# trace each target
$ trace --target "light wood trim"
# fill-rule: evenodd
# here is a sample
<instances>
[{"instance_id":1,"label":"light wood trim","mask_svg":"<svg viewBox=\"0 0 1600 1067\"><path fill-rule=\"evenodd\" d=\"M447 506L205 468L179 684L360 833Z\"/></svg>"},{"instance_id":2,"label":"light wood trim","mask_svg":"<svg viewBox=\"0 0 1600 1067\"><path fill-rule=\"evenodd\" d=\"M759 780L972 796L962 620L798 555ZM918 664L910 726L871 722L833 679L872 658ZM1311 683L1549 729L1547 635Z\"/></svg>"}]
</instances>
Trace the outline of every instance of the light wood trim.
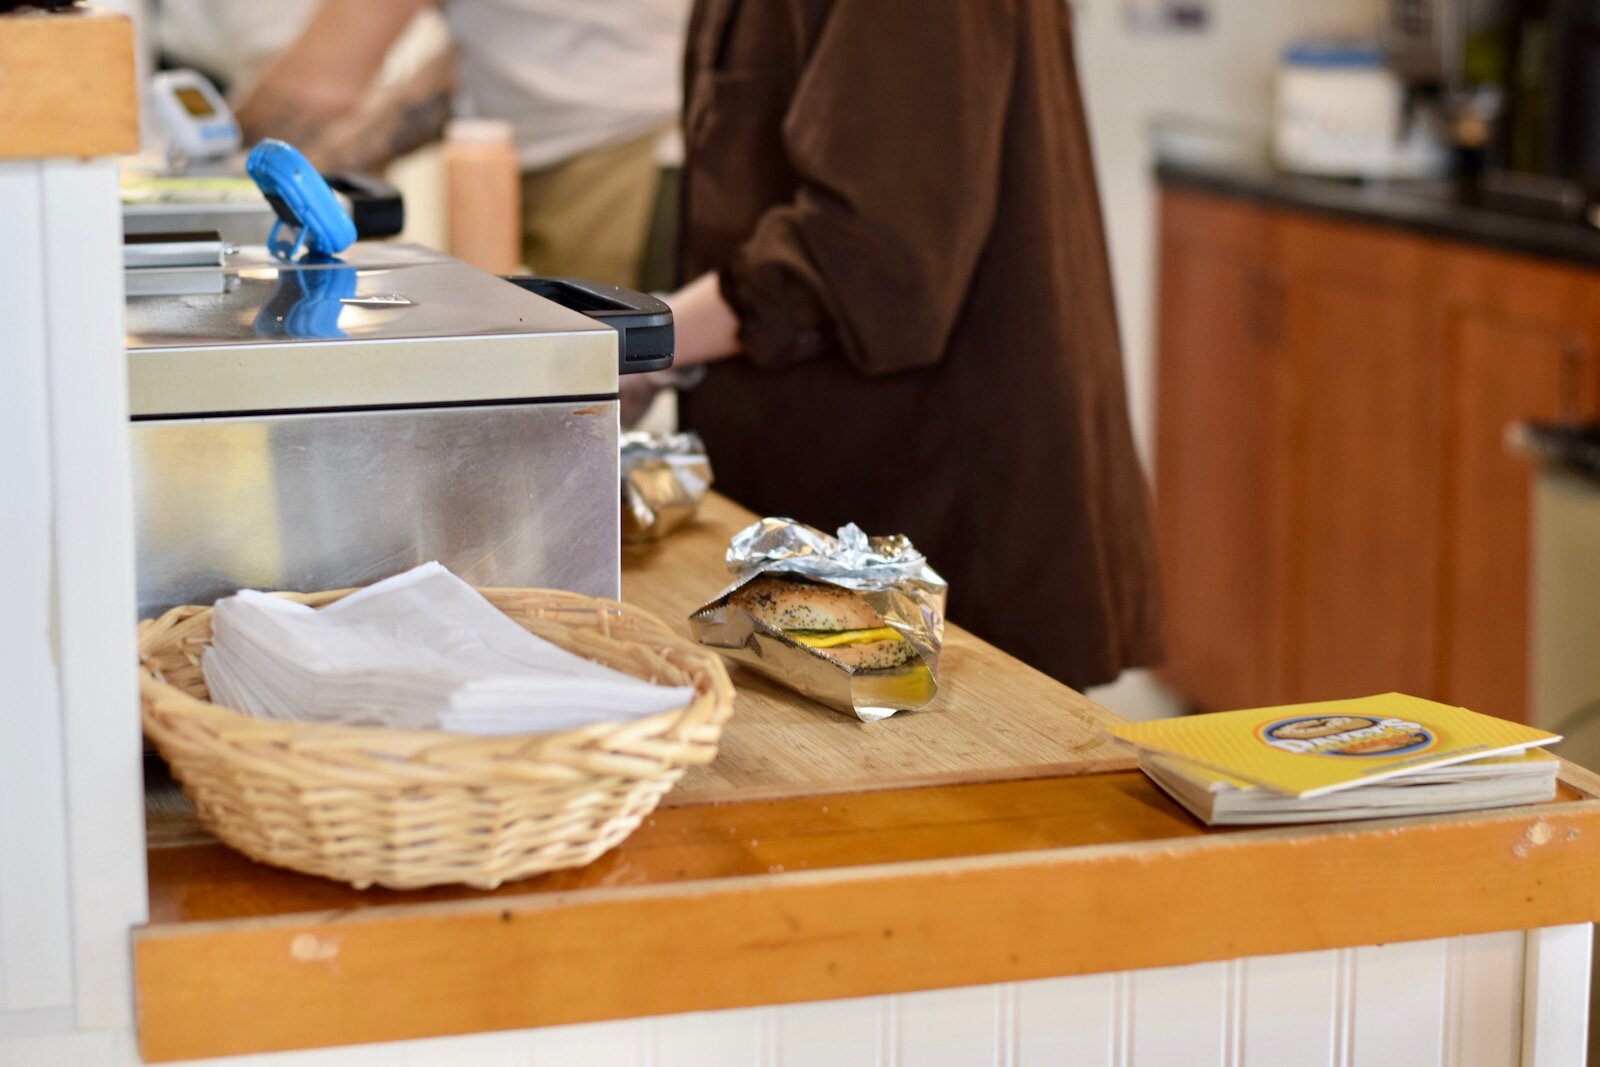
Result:
<instances>
[{"instance_id":1,"label":"light wood trim","mask_svg":"<svg viewBox=\"0 0 1600 1067\"><path fill-rule=\"evenodd\" d=\"M1600 874L1600 803L1588 798L1504 812L1309 830L1294 828L811 872L781 873L657 886L151 927L134 938L141 1050L148 1061L381 1041L762 1004L807 1001L1588 922L1600 913L1592 888Z\"/></svg>"},{"instance_id":2,"label":"light wood trim","mask_svg":"<svg viewBox=\"0 0 1600 1067\"><path fill-rule=\"evenodd\" d=\"M92 11L50 15L35 13L0 15L0 154L0 158L91 157L131 153L138 149L139 125L132 24L125 16Z\"/></svg>"}]
</instances>

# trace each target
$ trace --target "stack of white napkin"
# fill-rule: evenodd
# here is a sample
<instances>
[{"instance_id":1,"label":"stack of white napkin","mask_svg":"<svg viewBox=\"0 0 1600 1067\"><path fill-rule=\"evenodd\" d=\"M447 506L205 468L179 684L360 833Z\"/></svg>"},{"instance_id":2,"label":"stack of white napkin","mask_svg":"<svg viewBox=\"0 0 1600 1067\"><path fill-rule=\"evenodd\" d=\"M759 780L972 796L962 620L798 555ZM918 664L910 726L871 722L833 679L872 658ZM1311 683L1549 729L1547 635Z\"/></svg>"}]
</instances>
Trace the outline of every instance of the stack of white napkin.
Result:
<instances>
[{"instance_id":1,"label":"stack of white napkin","mask_svg":"<svg viewBox=\"0 0 1600 1067\"><path fill-rule=\"evenodd\" d=\"M688 705L694 695L692 688L659 686L583 659L526 631L438 563L429 563L360 591L318 610L257 591L243 591L214 605L212 645L203 654L202 669L214 701L258 717L495 735L557 731L596 723L630 720Z\"/></svg>"}]
</instances>

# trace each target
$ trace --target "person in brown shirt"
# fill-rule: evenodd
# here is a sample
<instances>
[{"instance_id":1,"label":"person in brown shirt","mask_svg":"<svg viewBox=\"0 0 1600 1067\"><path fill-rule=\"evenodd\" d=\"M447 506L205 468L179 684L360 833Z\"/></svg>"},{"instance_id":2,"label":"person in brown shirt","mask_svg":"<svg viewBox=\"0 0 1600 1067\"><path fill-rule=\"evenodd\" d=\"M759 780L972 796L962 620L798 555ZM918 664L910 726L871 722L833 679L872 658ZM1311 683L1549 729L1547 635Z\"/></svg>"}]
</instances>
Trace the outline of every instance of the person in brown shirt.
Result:
<instances>
[{"instance_id":1,"label":"person in brown shirt","mask_svg":"<svg viewBox=\"0 0 1600 1067\"><path fill-rule=\"evenodd\" d=\"M684 422L705 439L721 490L759 513L789 516L829 530L852 520L872 534L908 534L949 581L951 619L1076 688L1101 683L1160 656L1160 614L1146 492L1132 440L1106 249L1074 60L1068 4L1055 0L700 0L690 20L686 69L680 267L691 282L671 298L678 325L678 365L708 364L705 381L684 396Z\"/></svg>"}]
</instances>

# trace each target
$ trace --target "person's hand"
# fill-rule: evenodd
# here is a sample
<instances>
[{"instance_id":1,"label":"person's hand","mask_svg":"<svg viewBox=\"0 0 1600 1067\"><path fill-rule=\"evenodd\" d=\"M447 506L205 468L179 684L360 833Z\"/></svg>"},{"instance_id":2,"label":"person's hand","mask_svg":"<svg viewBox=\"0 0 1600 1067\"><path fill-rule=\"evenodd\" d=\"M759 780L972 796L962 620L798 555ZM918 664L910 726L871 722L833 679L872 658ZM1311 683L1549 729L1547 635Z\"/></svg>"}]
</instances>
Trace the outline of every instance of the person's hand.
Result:
<instances>
[{"instance_id":1,"label":"person's hand","mask_svg":"<svg viewBox=\"0 0 1600 1067\"><path fill-rule=\"evenodd\" d=\"M738 334L740 325L737 316L722 296L718 275L708 272L663 298L673 311L675 335L675 366L689 367L737 356L741 349Z\"/></svg>"},{"instance_id":2,"label":"person's hand","mask_svg":"<svg viewBox=\"0 0 1600 1067\"><path fill-rule=\"evenodd\" d=\"M295 144L310 144L320 136L326 127L355 108L365 93L366 85L355 81L336 69L319 69L286 55L269 69L236 109L236 116L247 144L269 136Z\"/></svg>"}]
</instances>

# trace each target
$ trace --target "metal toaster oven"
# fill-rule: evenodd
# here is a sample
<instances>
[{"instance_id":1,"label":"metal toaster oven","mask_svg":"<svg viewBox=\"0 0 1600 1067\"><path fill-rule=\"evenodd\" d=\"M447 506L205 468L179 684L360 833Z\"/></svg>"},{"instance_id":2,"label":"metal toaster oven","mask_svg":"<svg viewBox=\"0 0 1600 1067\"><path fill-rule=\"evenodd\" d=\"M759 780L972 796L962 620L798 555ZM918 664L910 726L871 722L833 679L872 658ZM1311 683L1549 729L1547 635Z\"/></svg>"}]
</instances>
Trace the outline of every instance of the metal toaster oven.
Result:
<instances>
[{"instance_id":1,"label":"metal toaster oven","mask_svg":"<svg viewBox=\"0 0 1600 1067\"><path fill-rule=\"evenodd\" d=\"M309 591L362 585L433 559L477 585L550 587L610 598L619 593L618 374L668 366L672 349L671 313L658 300L611 287L545 279L504 280L418 246L359 243L333 262L282 264L258 248L192 253L210 245L202 238L175 242L176 256L163 257L160 247L130 245L127 329L139 608L142 618L183 603L209 603L242 587Z\"/></svg>"}]
</instances>

